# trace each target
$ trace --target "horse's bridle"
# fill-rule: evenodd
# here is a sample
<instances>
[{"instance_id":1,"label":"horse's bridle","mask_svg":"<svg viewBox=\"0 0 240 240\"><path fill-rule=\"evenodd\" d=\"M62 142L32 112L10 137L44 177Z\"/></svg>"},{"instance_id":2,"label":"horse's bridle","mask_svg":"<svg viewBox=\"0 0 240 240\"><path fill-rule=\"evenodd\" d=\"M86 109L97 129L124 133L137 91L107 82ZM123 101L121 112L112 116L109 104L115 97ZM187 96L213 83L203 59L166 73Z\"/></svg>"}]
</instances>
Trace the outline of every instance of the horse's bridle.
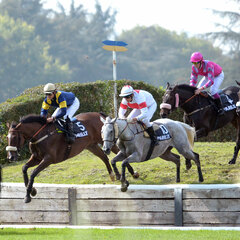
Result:
<instances>
[{"instance_id":1,"label":"horse's bridle","mask_svg":"<svg viewBox=\"0 0 240 240\"><path fill-rule=\"evenodd\" d=\"M18 153L20 149L20 139L21 141L20 137L20 133L21 131L16 129L12 129L8 132L13 133L11 132L16 132L17 134L18 141L17 142L17 146L8 146L6 147L6 151L8 152L13 151L11 152L16 152Z\"/></svg>"},{"instance_id":2,"label":"horse's bridle","mask_svg":"<svg viewBox=\"0 0 240 240\"><path fill-rule=\"evenodd\" d=\"M111 142L112 143L116 144L116 143L119 138L127 128L128 127L129 127L129 124L133 124L128 122L127 123L127 119L126 121L126 125L122 131L121 130L120 134L118 134L119 130L117 125L116 123L117 117L113 122L107 123L104 124L112 124L113 126L114 133L114 137L113 140L111 140L103 139L103 141ZM132 133L133 133L133 138L129 139L125 139L122 141L131 141L136 137L134 136L140 133L144 131L137 132L136 134L132 131L133 130L129 128ZM125 120L126 119L123 119L121 120ZM116 134L116 131L118 133ZM119 136L115 136L117 135L118 135Z\"/></svg>"},{"instance_id":3,"label":"horse's bridle","mask_svg":"<svg viewBox=\"0 0 240 240\"><path fill-rule=\"evenodd\" d=\"M54 134L55 131L51 132L44 136L34 142L31 142L33 138L37 136L48 124L47 122L46 124L45 124L38 129L36 133L34 133L34 135L30 138L29 142L32 144L36 144L42 141L50 136ZM20 149L20 133L22 131L14 128L9 131L10 133L12 132L16 132L18 136L18 144L16 145L19 145L19 146L8 146L7 145L6 150L7 152L12 151L19 152Z\"/></svg>"},{"instance_id":4,"label":"horse's bridle","mask_svg":"<svg viewBox=\"0 0 240 240\"><path fill-rule=\"evenodd\" d=\"M179 104L179 95L177 92L175 95L175 106L176 108L181 107L185 106L184 105L195 97L199 95L195 94L193 95L181 104ZM172 105L167 103L163 103L160 105L160 109L165 107L166 108L170 110L172 109ZM198 109L194 111L191 113L190 113L186 115L191 115L196 112L203 110L203 109L207 107L203 107L203 108ZM200 95L205 96L204 94L200 92Z\"/></svg>"}]
</instances>

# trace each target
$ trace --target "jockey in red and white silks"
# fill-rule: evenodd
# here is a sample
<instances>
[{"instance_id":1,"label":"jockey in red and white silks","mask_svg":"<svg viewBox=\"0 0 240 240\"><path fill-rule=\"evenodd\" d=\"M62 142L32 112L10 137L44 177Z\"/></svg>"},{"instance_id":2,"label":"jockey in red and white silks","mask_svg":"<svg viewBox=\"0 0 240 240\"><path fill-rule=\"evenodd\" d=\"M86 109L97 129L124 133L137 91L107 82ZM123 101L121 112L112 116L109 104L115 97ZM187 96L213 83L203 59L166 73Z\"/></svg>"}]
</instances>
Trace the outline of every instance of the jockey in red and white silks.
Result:
<instances>
[{"instance_id":1,"label":"jockey in red and white silks","mask_svg":"<svg viewBox=\"0 0 240 240\"><path fill-rule=\"evenodd\" d=\"M152 95L152 94L144 90L133 90L132 95L133 93L131 102L128 102L123 96L123 98L120 105L119 112L118 114L120 118L125 118L125 114L127 110L128 107L133 109L130 113L127 118L130 119L136 118L138 121L142 121L146 126L147 128L152 126L152 122L151 124L150 121L154 114L157 108L157 104Z\"/></svg>"}]
</instances>

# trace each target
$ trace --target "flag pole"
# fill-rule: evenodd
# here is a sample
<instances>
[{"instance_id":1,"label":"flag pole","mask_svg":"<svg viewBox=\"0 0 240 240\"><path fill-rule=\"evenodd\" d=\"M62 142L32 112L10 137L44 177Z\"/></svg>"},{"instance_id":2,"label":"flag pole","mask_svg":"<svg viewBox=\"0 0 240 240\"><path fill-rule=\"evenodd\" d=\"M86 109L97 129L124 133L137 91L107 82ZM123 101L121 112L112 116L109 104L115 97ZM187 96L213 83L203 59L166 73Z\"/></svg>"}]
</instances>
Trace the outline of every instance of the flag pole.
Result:
<instances>
[{"instance_id":1,"label":"flag pole","mask_svg":"<svg viewBox=\"0 0 240 240\"><path fill-rule=\"evenodd\" d=\"M105 44L102 48L109 51L112 51L113 63L113 72L114 90L114 114L116 118L118 115L117 97L117 61L116 52L123 52L129 50L125 47L127 44L127 43L120 41L119 41L106 40L101 43Z\"/></svg>"},{"instance_id":2,"label":"flag pole","mask_svg":"<svg viewBox=\"0 0 240 240\"><path fill-rule=\"evenodd\" d=\"M113 72L114 88L114 109L115 117L119 116L118 115L117 97L117 66L116 51L112 51L113 61Z\"/></svg>"}]
</instances>

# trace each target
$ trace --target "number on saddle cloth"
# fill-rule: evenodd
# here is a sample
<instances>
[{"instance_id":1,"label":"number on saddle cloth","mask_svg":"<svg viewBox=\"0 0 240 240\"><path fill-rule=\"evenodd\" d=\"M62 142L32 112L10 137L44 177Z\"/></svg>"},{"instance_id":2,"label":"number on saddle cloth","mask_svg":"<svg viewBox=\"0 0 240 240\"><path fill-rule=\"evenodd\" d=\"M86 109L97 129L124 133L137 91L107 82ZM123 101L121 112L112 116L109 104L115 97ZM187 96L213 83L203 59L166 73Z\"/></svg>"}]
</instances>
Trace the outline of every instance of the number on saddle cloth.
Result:
<instances>
[{"instance_id":1,"label":"number on saddle cloth","mask_svg":"<svg viewBox=\"0 0 240 240\"><path fill-rule=\"evenodd\" d=\"M158 142L159 141L162 141L167 140L171 138L171 136L166 126L162 124L161 125L155 124L153 122L153 128L155 133L157 137ZM150 137L148 133L146 132L148 131L144 131L144 137L150 138L148 137ZM141 124L141 126L142 126L144 130L146 130L146 126Z\"/></svg>"},{"instance_id":2,"label":"number on saddle cloth","mask_svg":"<svg viewBox=\"0 0 240 240\"><path fill-rule=\"evenodd\" d=\"M162 124L160 125L155 125L154 123L153 127L158 141L162 141L167 140L171 138L171 136L166 126Z\"/></svg>"},{"instance_id":3,"label":"number on saddle cloth","mask_svg":"<svg viewBox=\"0 0 240 240\"><path fill-rule=\"evenodd\" d=\"M223 108L225 112L230 111L234 109L236 109L236 105L231 97L223 93L220 94L220 95L222 103Z\"/></svg>"},{"instance_id":4,"label":"number on saddle cloth","mask_svg":"<svg viewBox=\"0 0 240 240\"><path fill-rule=\"evenodd\" d=\"M75 135L76 138L88 136L88 132L84 125L79 121L77 119L73 121L72 120L73 126L73 131ZM59 119L55 121L56 126L58 130L58 132L62 132L66 133L67 132L66 127L66 121L63 119Z\"/></svg>"}]
</instances>

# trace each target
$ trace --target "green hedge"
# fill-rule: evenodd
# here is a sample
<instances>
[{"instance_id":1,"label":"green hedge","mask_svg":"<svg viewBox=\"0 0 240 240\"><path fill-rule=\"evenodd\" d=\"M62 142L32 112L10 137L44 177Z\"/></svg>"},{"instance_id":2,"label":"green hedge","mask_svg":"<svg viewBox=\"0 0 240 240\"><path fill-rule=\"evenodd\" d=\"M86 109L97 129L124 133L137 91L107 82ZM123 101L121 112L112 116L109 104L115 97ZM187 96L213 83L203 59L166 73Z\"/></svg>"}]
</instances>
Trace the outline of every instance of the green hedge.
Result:
<instances>
[{"instance_id":1,"label":"green hedge","mask_svg":"<svg viewBox=\"0 0 240 240\"><path fill-rule=\"evenodd\" d=\"M6 122L19 121L20 117L30 114L39 114L44 97L43 92L43 85L25 90L21 95L15 98L9 99L5 102L0 104L0 133L1 137L0 148L0 163L6 163L6 156L5 147L7 146L6 137L8 130ZM114 91L114 81L95 81L97 82L84 84L73 82L75 83L68 83L64 84L62 83L56 84L57 88L60 90L73 92L80 100L80 107L77 113L84 112L103 112L113 117L114 115L113 97ZM119 94L123 85L127 84L132 85L136 89L143 89L151 92L159 106L161 104L164 91L163 87L158 88L140 81L118 80L117 83L117 92ZM231 141L235 140L236 132L232 127L228 126L210 134L207 138L199 139L202 141ZM181 121L183 120L183 112L179 109L169 116L170 118ZM21 159L24 159L30 155L26 146L21 153ZM159 108L158 108L152 120L159 118ZM118 98L118 107L121 99ZM55 109L51 109L50 114Z\"/></svg>"}]
</instances>

